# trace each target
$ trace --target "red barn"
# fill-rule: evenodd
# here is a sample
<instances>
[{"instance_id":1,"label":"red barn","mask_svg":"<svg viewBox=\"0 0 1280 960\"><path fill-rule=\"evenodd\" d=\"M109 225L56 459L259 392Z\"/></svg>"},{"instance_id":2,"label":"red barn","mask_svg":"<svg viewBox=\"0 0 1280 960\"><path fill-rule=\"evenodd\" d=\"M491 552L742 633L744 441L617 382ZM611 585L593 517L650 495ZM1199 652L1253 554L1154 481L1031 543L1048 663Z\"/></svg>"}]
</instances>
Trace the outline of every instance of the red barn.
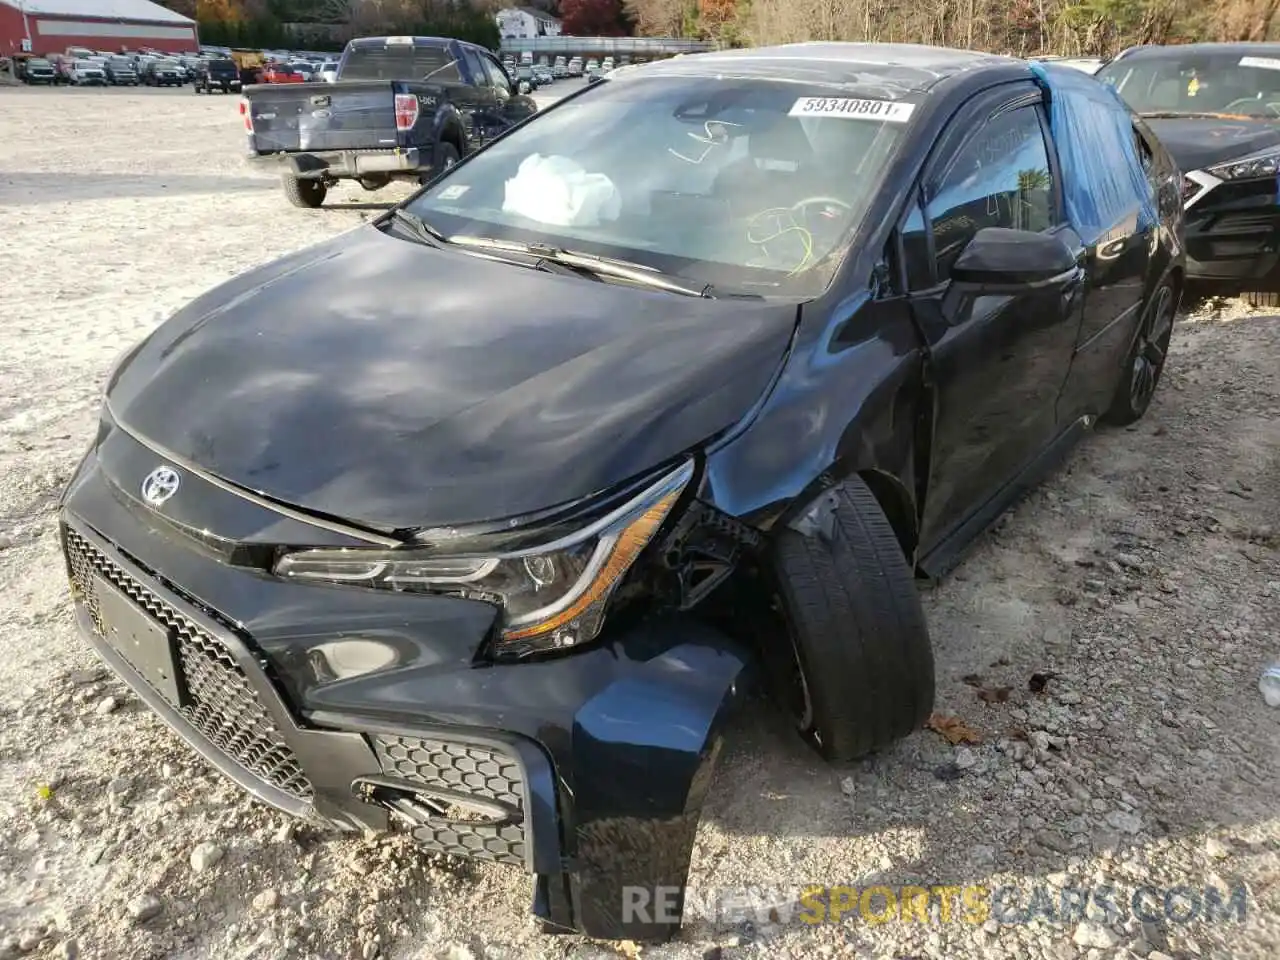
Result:
<instances>
[{"instance_id":1,"label":"red barn","mask_svg":"<svg viewBox=\"0 0 1280 960\"><path fill-rule=\"evenodd\" d=\"M147 0L0 0L0 57L24 51L42 54L60 53L73 46L105 51L135 50L146 47L172 53L196 50L199 43L194 20Z\"/></svg>"}]
</instances>

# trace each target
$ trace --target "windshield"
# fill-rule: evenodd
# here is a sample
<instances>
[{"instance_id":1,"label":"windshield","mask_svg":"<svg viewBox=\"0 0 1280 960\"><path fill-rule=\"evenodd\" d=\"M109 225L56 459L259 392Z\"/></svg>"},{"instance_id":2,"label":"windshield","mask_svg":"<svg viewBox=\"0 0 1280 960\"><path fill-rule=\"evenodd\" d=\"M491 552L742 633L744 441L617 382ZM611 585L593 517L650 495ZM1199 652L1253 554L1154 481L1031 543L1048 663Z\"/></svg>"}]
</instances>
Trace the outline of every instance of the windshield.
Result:
<instances>
[{"instance_id":1,"label":"windshield","mask_svg":"<svg viewBox=\"0 0 1280 960\"><path fill-rule=\"evenodd\" d=\"M467 235L541 244L632 261L722 292L816 295L826 288L850 236L879 185L912 108L909 104L830 96L832 88L766 80L650 77L623 82L602 81L588 93L549 110L446 175L408 203L409 210L447 235ZM867 118L872 113L882 117L892 106L894 122Z\"/></svg>"},{"instance_id":2,"label":"windshield","mask_svg":"<svg viewBox=\"0 0 1280 960\"><path fill-rule=\"evenodd\" d=\"M99 69L101 65L96 62L88 60L78 60L74 62L77 69Z\"/></svg>"},{"instance_id":3,"label":"windshield","mask_svg":"<svg viewBox=\"0 0 1280 960\"><path fill-rule=\"evenodd\" d=\"M1238 53L1177 53L1176 49L1159 56L1124 58L1105 67L1097 74L1098 78L1113 85L1135 111L1141 114L1165 113L1214 114L1275 118L1280 117L1280 57L1249 56Z\"/></svg>"}]
</instances>

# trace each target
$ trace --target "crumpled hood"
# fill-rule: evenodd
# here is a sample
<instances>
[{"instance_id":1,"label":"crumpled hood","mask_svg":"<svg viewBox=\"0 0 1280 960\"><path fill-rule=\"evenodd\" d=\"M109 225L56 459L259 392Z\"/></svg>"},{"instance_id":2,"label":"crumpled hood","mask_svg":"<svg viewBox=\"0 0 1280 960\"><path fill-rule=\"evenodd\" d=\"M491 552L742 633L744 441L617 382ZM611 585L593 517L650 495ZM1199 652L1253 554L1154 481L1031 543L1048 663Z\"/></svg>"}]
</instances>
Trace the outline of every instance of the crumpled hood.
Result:
<instances>
[{"instance_id":1,"label":"crumpled hood","mask_svg":"<svg viewBox=\"0 0 1280 960\"><path fill-rule=\"evenodd\" d=\"M1145 121L1169 152L1183 172L1201 170L1219 163L1251 154L1280 144L1280 120L1233 120L1209 118L1152 118Z\"/></svg>"},{"instance_id":2,"label":"crumpled hood","mask_svg":"<svg viewBox=\"0 0 1280 960\"><path fill-rule=\"evenodd\" d=\"M705 300L556 275L408 242L367 226L259 268L205 294L160 327L118 370L106 393L112 415L131 432L230 482L285 503L381 529L457 524L531 513L612 487L694 447L747 414L771 382L789 344L797 313L796 305L732 299Z\"/></svg>"}]
</instances>

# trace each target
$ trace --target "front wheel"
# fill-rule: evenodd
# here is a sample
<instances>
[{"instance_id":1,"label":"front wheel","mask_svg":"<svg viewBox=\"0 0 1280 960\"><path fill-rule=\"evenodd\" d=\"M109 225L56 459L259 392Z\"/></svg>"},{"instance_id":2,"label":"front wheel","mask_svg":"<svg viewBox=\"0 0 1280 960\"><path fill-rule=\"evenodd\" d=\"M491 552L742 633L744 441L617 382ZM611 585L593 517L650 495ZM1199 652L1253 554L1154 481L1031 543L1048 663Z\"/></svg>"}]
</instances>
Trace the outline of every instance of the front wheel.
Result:
<instances>
[{"instance_id":1,"label":"front wheel","mask_svg":"<svg viewBox=\"0 0 1280 960\"><path fill-rule=\"evenodd\" d=\"M867 484L855 476L827 492L817 509L825 518L813 532L803 534L787 527L777 536L773 557L773 578L777 586L776 604L786 625L793 658L792 683L783 686L784 705L802 736L829 760L849 760L886 747L923 726L934 706L934 659L929 634L911 568L892 526Z\"/></svg>"},{"instance_id":2,"label":"front wheel","mask_svg":"<svg viewBox=\"0 0 1280 960\"><path fill-rule=\"evenodd\" d=\"M1167 277L1149 298L1138 334L1126 360L1124 371L1110 406L1100 419L1102 423L1113 426L1127 426L1142 418L1150 406L1165 366L1180 297L1180 290L1173 279Z\"/></svg>"},{"instance_id":3,"label":"front wheel","mask_svg":"<svg viewBox=\"0 0 1280 960\"><path fill-rule=\"evenodd\" d=\"M303 179L287 174L282 177L282 182L285 194L289 201L296 207L311 209L319 208L323 203L328 190L325 182L315 179Z\"/></svg>"}]
</instances>

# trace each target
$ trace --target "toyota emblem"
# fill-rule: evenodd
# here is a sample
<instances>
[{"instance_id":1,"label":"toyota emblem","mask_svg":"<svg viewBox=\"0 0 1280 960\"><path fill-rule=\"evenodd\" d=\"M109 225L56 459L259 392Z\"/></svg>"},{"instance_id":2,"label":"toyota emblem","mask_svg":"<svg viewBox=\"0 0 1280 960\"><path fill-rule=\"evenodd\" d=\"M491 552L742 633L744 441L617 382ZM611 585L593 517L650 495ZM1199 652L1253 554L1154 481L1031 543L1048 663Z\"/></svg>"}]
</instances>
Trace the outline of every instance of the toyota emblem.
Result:
<instances>
[{"instance_id":1,"label":"toyota emblem","mask_svg":"<svg viewBox=\"0 0 1280 960\"><path fill-rule=\"evenodd\" d=\"M180 483L180 475L174 470L166 466L160 466L150 472L145 478L141 486L141 494L145 502L154 507L159 507L169 500L178 490Z\"/></svg>"}]
</instances>

